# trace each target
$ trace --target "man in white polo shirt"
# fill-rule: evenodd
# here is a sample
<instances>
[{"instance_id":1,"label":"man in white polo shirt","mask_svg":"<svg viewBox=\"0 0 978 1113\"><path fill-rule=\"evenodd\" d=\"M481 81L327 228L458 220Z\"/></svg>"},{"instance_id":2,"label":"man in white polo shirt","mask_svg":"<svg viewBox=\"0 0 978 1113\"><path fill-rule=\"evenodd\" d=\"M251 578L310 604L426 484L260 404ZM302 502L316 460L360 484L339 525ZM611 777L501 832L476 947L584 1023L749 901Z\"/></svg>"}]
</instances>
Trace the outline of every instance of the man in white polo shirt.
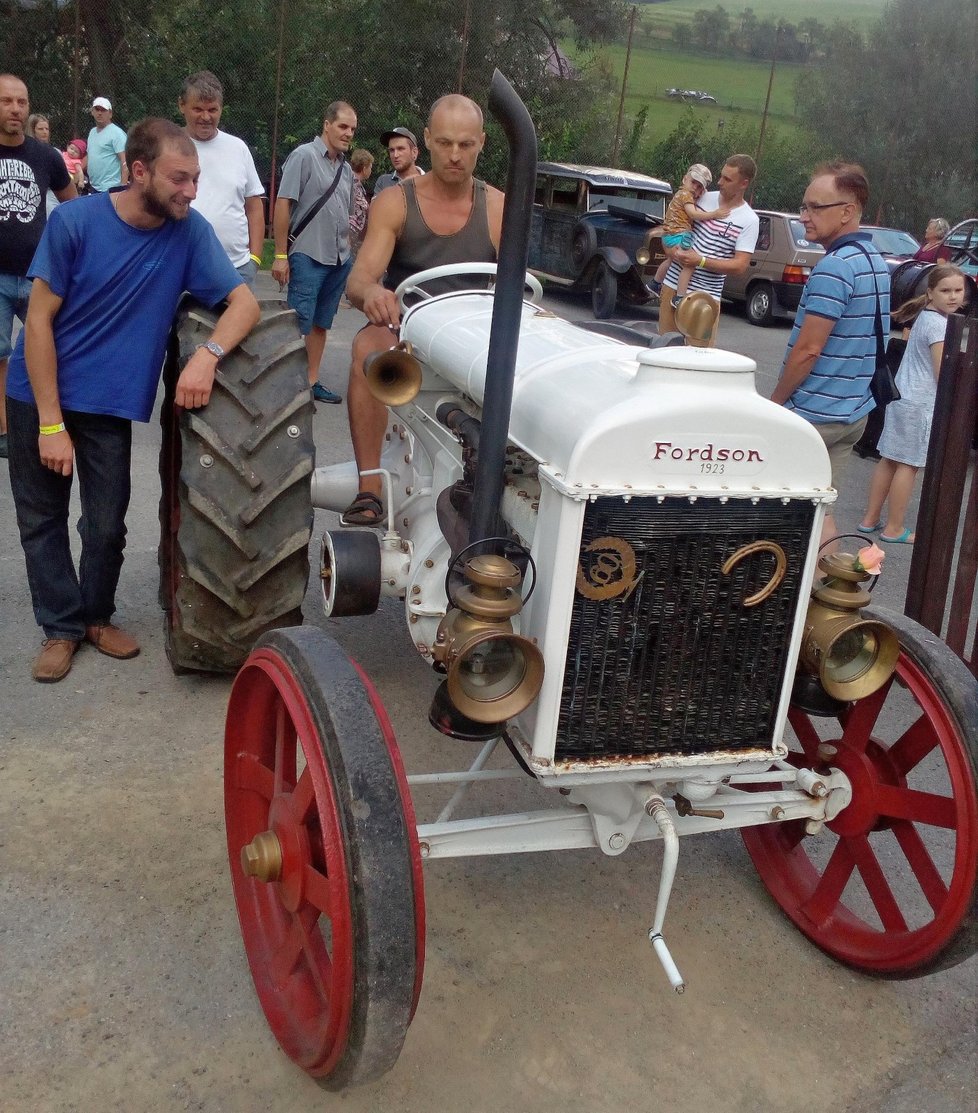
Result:
<instances>
[{"instance_id":1,"label":"man in white polo shirt","mask_svg":"<svg viewBox=\"0 0 978 1113\"><path fill-rule=\"evenodd\" d=\"M111 103L107 98L99 96L94 99L90 110L96 125L89 132L87 144L87 172L92 189L97 192L106 192L115 187L128 184L129 178L125 155L125 149L127 137L125 131L112 122L113 111Z\"/></svg>"},{"instance_id":2,"label":"man in white polo shirt","mask_svg":"<svg viewBox=\"0 0 978 1113\"><path fill-rule=\"evenodd\" d=\"M744 198L756 174L756 164L750 156L736 153L727 159L717 180L718 191L704 193L697 203L697 208L707 211L717 210L721 204L730 210L726 218L694 222L692 249L674 249L673 260L662 286L659 316L659 330L662 334L675 330L675 313L672 303L681 269L685 266L695 267L686 292L702 291L714 298L718 308L726 275L746 272L756 245L759 223L757 216ZM716 323L709 341L709 347L716 343Z\"/></svg>"},{"instance_id":3,"label":"man in white polo shirt","mask_svg":"<svg viewBox=\"0 0 978 1113\"><path fill-rule=\"evenodd\" d=\"M177 103L186 123L185 131L196 146L201 169L196 198L191 205L211 223L230 261L251 289L261 262L265 223L263 202L264 190L257 173L251 151L241 139L219 130L223 104L223 87L219 79L210 71L201 71L186 77Z\"/></svg>"}]
</instances>

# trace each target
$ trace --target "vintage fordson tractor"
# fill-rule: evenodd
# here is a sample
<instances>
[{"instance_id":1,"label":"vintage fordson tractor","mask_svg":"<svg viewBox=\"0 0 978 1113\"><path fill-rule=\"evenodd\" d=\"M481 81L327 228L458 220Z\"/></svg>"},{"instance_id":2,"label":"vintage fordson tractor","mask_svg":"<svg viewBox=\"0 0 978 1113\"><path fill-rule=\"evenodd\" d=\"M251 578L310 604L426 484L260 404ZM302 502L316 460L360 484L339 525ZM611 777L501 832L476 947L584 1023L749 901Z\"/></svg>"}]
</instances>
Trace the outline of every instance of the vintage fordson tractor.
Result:
<instances>
[{"instance_id":1,"label":"vintage fordson tractor","mask_svg":"<svg viewBox=\"0 0 978 1113\"><path fill-rule=\"evenodd\" d=\"M383 531L338 529L323 537L321 573L327 615L372 613L383 594L402 600L409 637L443 681L419 710L441 732L476 744L468 770L407 776L384 708L368 678L321 629L309 626L266 632L240 669L231 693L226 730L226 820L233 884L248 960L269 1025L289 1057L332 1089L376 1078L396 1061L420 994L424 955L423 859L587 847L615 857L639 841L662 840L662 871L649 939L674 989L685 988L663 931L682 836L739 827L768 891L802 932L841 962L886 977L911 977L947 967L974 953L978 918L978 706L974 678L938 639L901 615L866 610L868 574L843 552L818 557L822 516L835 497L823 442L804 421L757 395L751 359L706 347L630 344L572 326L523 298L526 233L536 151L532 125L516 95L497 75L491 101L513 148L496 287L422 296L437 270L411 279L398 347L368 367L375 391L391 407L383 469L388 515ZM507 777L536 780L540 810L457 819L458 805L473 786ZM353 464L319 469L311 480L314 503L339 510L356 492ZM415 821L411 784L457 785L454 796L433 822ZM253 445L302 439L285 403L280 428L252 433ZM484 768L500 740L513 756L512 769ZM245 589L261 577L240 572Z\"/></svg>"}]
</instances>

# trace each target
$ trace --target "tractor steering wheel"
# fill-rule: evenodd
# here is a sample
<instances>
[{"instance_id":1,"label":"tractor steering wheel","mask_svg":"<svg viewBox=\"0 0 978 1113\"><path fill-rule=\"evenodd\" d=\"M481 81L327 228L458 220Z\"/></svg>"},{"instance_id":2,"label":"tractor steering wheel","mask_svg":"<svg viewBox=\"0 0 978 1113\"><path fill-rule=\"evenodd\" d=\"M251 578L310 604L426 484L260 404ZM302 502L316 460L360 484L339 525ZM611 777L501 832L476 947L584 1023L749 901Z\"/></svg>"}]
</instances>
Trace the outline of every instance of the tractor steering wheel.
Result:
<instances>
[{"instance_id":1,"label":"tractor steering wheel","mask_svg":"<svg viewBox=\"0 0 978 1113\"><path fill-rule=\"evenodd\" d=\"M404 300L413 294L423 299L429 299L436 296L421 288L425 283L437 279L471 274L496 275L497 265L493 263L479 262L455 263L426 269L410 276L398 285L394 292L402 312L408 310ZM542 286L535 277L528 273L524 277L524 286L531 291L530 302L537 305L542 297Z\"/></svg>"}]
</instances>

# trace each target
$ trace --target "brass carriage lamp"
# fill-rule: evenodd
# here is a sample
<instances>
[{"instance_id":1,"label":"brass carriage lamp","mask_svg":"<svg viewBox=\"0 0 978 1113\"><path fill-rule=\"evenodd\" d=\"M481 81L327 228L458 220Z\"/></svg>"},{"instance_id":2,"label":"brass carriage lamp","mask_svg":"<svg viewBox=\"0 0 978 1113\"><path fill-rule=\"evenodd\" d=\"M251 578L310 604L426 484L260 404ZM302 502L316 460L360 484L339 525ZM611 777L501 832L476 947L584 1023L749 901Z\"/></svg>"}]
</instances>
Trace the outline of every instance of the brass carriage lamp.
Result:
<instances>
[{"instance_id":1,"label":"brass carriage lamp","mask_svg":"<svg viewBox=\"0 0 978 1113\"><path fill-rule=\"evenodd\" d=\"M520 592L521 574L515 564L501 556L488 554L471 557L464 566L465 583L455 594L454 605L440 622L432 652L435 663L448 673L444 692L438 691L432 710L432 721L441 729L454 726L450 716L446 717L445 698L460 715L474 723L498 726L498 734L507 720L523 711L538 696L545 672L542 653L533 641L514 632L512 620L522 607ZM467 737L466 730L449 729L444 732Z\"/></svg>"},{"instance_id":2,"label":"brass carriage lamp","mask_svg":"<svg viewBox=\"0 0 978 1113\"><path fill-rule=\"evenodd\" d=\"M894 672L900 650L898 638L887 624L876 619L862 617L860 612L871 600L870 593L861 586L870 576L853 555L846 553L832 553L819 558L819 568L827 577L813 592L806 617L801 650L800 667L811 677L816 678L824 692L835 700L848 702L866 697L881 688Z\"/></svg>"}]
</instances>

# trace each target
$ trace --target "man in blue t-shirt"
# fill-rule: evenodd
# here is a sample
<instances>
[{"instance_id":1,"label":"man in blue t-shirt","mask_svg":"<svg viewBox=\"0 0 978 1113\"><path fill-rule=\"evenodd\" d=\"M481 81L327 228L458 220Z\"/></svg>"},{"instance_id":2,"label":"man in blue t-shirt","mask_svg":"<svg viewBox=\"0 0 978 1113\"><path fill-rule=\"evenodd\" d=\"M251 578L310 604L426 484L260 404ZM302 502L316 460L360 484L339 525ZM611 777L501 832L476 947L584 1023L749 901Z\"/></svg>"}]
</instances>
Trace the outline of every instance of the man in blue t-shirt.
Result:
<instances>
[{"instance_id":1,"label":"man in blue t-shirt","mask_svg":"<svg viewBox=\"0 0 978 1113\"><path fill-rule=\"evenodd\" d=\"M233 268L208 222L191 208L200 168L193 142L172 122L149 118L130 130L126 150L132 180L128 189L78 200L54 210L28 273L34 279L25 327L10 363L7 387L10 477L35 614L46 638L32 670L35 679L47 683L65 677L81 640L87 640L109 656L125 660L140 652L135 639L110 623L123 556L130 489L131 420L148 421L152 411L173 316L184 290L209 306L228 299L210 340L189 358L176 384L175 404L191 410L208 404L219 359L247 335L260 316L258 304ZM82 552L77 573L71 556L68 528L69 497L75 469L80 483Z\"/></svg>"},{"instance_id":2,"label":"man in blue t-shirt","mask_svg":"<svg viewBox=\"0 0 978 1113\"><path fill-rule=\"evenodd\" d=\"M867 415L875 407L870 388L877 356L876 313L879 305L883 338L889 336L889 271L867 233L857 231L870 189L864 170L859 165L837 162L817 167L799 210L808 240L822 244L827 253L815 266L804 288L778 383L771 400L784 405L812 423L825 442L831 461L833 486L839 490L853 448L865 428ZM830 512L824 520L822 541L837 535L834 519Z\"/></svg>"}]
</instances>

